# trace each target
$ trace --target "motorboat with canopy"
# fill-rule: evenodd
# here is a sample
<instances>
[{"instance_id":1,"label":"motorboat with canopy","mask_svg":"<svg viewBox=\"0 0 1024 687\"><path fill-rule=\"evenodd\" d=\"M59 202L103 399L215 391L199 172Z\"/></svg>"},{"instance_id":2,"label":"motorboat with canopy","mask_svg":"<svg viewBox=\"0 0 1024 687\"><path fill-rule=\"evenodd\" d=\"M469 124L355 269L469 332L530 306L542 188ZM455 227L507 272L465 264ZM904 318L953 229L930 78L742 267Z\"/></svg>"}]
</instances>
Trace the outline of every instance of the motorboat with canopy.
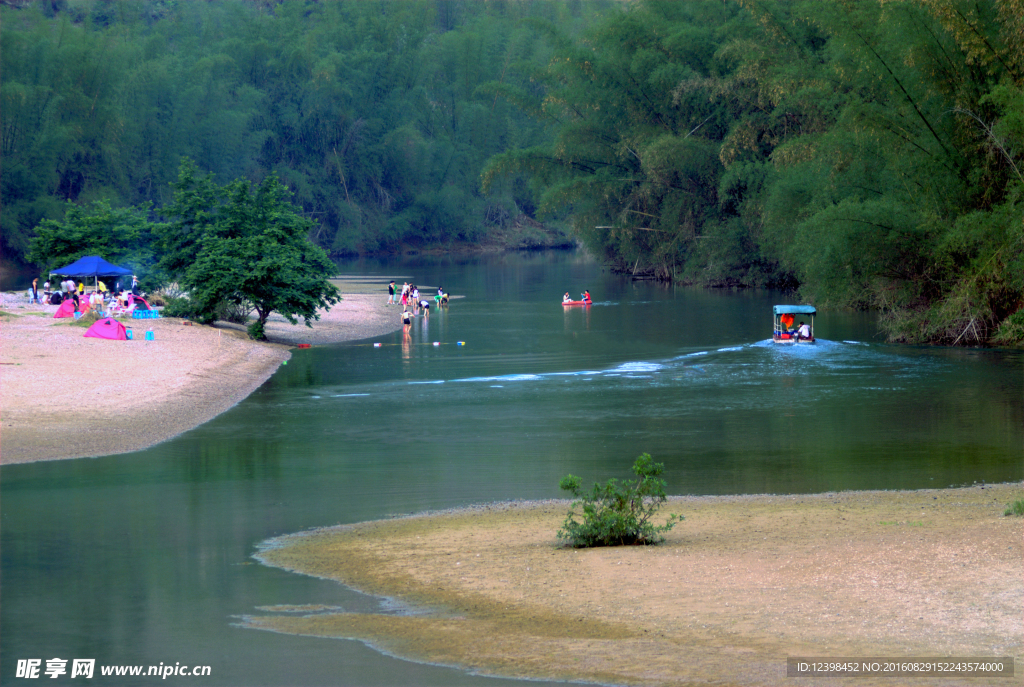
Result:
<instances>
[{"instance_id":1,"label":"motorboat with canopy","mask_svg":"<svg viewBox=\"0 0 1024 687\"><path fill-rule=\"evenodd\" d=\"M814 317L817 310L811 305L774 305L773 310L773 342L784 344L811 344L815 343L814 332ZM795 324L798 320L797 316L808 316L809 323L800 322L804 327Z\"/></svg>"}]
</instances>

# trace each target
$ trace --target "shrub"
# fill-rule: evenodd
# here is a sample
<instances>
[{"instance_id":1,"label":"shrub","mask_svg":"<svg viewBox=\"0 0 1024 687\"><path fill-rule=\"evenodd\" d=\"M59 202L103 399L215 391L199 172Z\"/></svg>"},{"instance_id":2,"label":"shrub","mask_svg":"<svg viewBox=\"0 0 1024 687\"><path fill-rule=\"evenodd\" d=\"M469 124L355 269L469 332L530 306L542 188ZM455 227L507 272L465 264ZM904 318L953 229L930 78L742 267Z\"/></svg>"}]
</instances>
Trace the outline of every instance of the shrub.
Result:
<instances>
[{"instance_id":1,"label":"shrub","mask_svg":"<svg viewBox=\"0 0 1024 687\"><path fill-rule=\"evenodd\" d=\"M1019 499L1008 505L1007 509L1004 512L1004 516L1009 516L1013 515L1018 516L1024 516L1024 499Z\"/></svg>"},{"instance_id":2,"label":"shrub","mask_svg":"<svg viewBox=\"0 0 1024 687\"><path fill-rule=\"evenodd\" d=\"M1019 345L1024 344L1024 310L1020 310L1003 320L1000 324L992 340L992 342L998 345Z\"/></svg>"},{"instance_id":3,"label":"shrub","mask_svg":"<svg viewBox=\"0 0 1024 687\"><path fill-rule=\"evenodd\" d=\"M644 453L636 459L631 469L639 479L620 483L615 478L602 485L596 482L590 494L583 494L580 477L568 475L560 480L559 487L576 497L557 536L568 541L574 548L661 543L665 538L660 534L668 531L684 517L672 513L664 525L656 526L650 521L666 499L665 483L660 477L664 469L664 464L654 462L649 454ZM577 508L581 509L582 521L577 521Z\"/></svg>"},{"instance_id":4,"label":"shrub","mask_svg":"<svg viewBox=\"0 0 1024 687\"><path fill-rule=\"evenodd\" d=\"M180 297L168 296L166 299L166 304L162 312L163 317L177 317L189 319L193 319L197 321L205 321L198 312L194 303L188 297Z\"/></svg>"},{"instance_id":5,"label":"shrub","mask_svg":"<svg viewBox=\"0 0 1024 687\"><path fill-rule=\"evenodd\" d=\"M250 339L261 341L266 339L264 323L260 320L255 320L247 326L247 333Z\"/></svg>"},{"instance_id":6,"label":"shrub","mask_svg":"<svg viewBox=\"0 0 1024 687\"><path fill-rule=\"evenodd\" d=\"M216 308L217 319L241 325L247 324L251 313L254 309L252 303L243 299L239 302L221 301Z\"/></svg>"}]
</instances>

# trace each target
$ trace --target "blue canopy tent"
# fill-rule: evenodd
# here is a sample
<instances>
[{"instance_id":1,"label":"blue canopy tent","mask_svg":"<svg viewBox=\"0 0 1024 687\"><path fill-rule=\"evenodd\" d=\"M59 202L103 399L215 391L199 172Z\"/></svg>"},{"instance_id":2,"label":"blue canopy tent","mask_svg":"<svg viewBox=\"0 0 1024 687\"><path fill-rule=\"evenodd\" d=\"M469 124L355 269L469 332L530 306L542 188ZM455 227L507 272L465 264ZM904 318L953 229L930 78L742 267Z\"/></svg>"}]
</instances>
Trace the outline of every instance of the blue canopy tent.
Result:
<instances>
[{"instance_id":1,"label":"blue canopy tent","mask_svg":"<svg viewBox=\"0 0 1024 687\"><path fill-rule=\"evenodd\" d=\"M110 263L98 256L86 256L69 265L51 271L50 274L68 277L92 277L96 280L98 288L98 277L119 276L132 275L132 271Z\"/></svg>"},{"instance_id":2,"label":"blue canopy tent","mask_svg":"<svg viewBox=\"0 0 1024 687\"><path fill-rule=\"evenodd\" d=\"M73 277L123 276L132 274L131 270L112 264L98 256L86 256L69 265L51 271L50 274Z\"/></svg>"}]
</instances>

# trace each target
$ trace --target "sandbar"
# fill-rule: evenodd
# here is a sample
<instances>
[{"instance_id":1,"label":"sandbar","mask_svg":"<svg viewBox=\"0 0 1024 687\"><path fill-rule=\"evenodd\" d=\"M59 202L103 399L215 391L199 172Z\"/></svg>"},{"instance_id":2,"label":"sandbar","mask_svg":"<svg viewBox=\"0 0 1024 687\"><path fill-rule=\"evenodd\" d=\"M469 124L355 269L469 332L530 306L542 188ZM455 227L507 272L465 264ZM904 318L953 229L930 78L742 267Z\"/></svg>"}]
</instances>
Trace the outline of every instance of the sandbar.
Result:
<instances>
[{"instance_id":1,"label":"sandbar","mask_svg":"<svg viewBox=\"0 0 1024 687\"><path fill-rule=\"evenodd\" d=\"M502 504L314 530L272 540L256 557L265 564L338 582L392 601L373 613L340 612L317 605L261 608L243 621L246 627L296 634L355 639L409 660L456 666L480 674L635 685L911 684L1020 684L1024 614L1022 519L1003 515L1006 504L1024 496L1024 485L1017 483L938 490L845 492L810 495L672 497L664 510L686 516L659 546L572 550L556 539L569 503L560 501ZM1014 657L1016 678L786 678L786 657L950 657Z\"/></svg>"}]
</instances>

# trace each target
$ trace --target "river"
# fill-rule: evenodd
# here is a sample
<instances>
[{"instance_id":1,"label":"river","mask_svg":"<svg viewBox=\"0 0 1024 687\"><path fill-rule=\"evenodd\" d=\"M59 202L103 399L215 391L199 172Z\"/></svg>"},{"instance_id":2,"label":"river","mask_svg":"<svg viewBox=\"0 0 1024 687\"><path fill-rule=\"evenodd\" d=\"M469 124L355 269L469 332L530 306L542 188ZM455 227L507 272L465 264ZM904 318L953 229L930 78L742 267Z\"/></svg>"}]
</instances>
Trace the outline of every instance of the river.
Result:
<instances>
[{"instance_id":1,"label":"river","mask_svg":"<svg viewBox=\"0 0 1024 687\"><path fill-rule=\"evenodd\" d=\"M802 493L858 489L914 489L1024 479L1024 352L884 345L865 313L822 313L816 320L817 345L785 348L770 344L771 306L787 298L769 292L704 290L629 281L576 254L555 252L454 259L427 258L345 264L343 275L376 275L384 288L388 278L444 288L456 297L448 309L417 319L412 328L370 341L293 351L295 356L252 396L206 425L145 451L104 458L5 466L0 471L2 586L0 590L0 682L24 684L14 676L18 659L68 659L68 673L46 684L79 684L70 677L71 658L96 659L96 684L153 684L153 678L100 678L101 665L210 665L210 677L169 677L161 683L198 685L494 685L514 683L388 657L356 642L280 635L237 628L237 620L266 606L317 603L355 611L377 609L381 603L329 582L262 567L250 558L261 541L314 527L498 500L559 497L558 479L571 471L588 481L627 476L633 459L644 451L665 464L669 494ZM562 308L559 297L587 289L595 296L590 308Z\"/></svg>"}]
</instances>

